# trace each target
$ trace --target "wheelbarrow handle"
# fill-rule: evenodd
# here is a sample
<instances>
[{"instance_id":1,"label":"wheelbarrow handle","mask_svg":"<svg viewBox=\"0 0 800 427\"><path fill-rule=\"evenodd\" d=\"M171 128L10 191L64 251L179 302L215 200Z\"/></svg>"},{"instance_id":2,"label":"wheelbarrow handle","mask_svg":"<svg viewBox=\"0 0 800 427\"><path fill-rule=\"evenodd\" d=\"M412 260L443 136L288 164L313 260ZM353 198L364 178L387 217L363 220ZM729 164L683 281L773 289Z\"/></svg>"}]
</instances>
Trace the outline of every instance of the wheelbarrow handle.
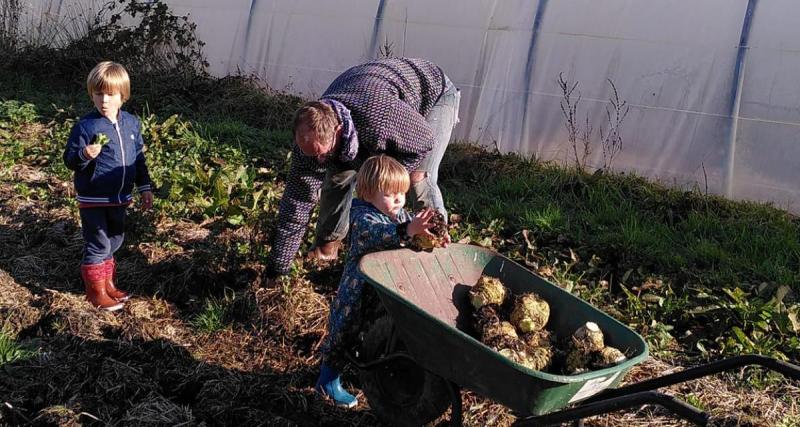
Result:
<instances>
[{"instance_id":1,"label":"wheelbarrow handle","mask_svg":"<svg viewBox=\"0 0 800 427\"><path fill-rule=\"evenodd\" d=\"M709 418L708 414L681 400L667 394L651 391L645 391L601 400L589 403L582 403L575 407L557 412L544 415L525 418L514 423L513 427L527 427L557 425L567 422L647 404L655 404L663 407L672 413L688 421L701 426L707 425Z\"/></svg>"},{"instance_id":2,"label":"wheelbarrow handle","mask_svg":"<svg viewBox=\"0 0 800 427\"><path fill-rule=\"evenodd\" d=\"M800 380L800 366L761 355L742 355L712 362L667 375L613 389L607 390L585 401L590 402L652 390L684 382L749 365L758 365L780 373L785 376L795 380Z\"/></svg>"}]
</instances>

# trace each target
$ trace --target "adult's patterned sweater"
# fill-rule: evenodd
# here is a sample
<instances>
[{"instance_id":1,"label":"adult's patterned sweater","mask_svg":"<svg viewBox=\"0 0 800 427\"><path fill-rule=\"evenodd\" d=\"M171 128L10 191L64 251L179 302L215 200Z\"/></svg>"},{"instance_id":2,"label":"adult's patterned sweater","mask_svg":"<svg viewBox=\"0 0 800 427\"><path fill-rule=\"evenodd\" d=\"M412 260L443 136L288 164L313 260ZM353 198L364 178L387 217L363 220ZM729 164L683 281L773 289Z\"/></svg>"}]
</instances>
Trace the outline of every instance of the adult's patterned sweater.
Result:
<instances>
[{"instance_id":1,"label":"adult's patterned sweater","mask_svg":"<svg viewBox=\"0 0 800 427\"><path fill-rule=\"evenodd\" d=\"M321 97L321 101L331 103L343 127L342 139L335 153L323 164L319 164L314 157L305 156L295 143L292 154L292 161L279 211L278 221L268 263L268 276L286 274L297 252L309 222L310 214L318 199L321 186L327 169L356 170L368 157L379 154L386 154L398 160L410 172L414 171L434 145L434 135L425 118L444 92L445 78L441 68L427 60L407 58L390 58L366 63L348 69L335 79Z\"/></svg>"}]
</instances>

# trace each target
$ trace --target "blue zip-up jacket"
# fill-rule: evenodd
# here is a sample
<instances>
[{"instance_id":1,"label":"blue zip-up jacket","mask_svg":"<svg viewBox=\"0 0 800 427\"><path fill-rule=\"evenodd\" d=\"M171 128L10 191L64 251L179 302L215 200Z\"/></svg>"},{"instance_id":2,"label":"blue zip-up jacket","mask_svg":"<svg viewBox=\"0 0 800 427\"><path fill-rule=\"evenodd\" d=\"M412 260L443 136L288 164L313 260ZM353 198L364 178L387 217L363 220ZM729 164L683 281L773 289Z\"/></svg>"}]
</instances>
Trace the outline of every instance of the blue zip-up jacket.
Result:
<instances>
[{"instance_id":1,"label":"blue zip-up jacket","mask_svg":"<svg viewBox=\"0 0 800 427\"><path fill-rule=\"evenodd\" d=\"M135 184L139 192L151 191L151 181L145 161L139 120L134 116L120 109L117 124L113 123L95 110L84 116L73 127L63 157L66 167L75 171L74 182L78 203L83 206L128 204L132 199L131 193ZM84 158L84 148L94 141L98 134L105 134L109 140L95 159Z\"/></svg>"}]
</instances>

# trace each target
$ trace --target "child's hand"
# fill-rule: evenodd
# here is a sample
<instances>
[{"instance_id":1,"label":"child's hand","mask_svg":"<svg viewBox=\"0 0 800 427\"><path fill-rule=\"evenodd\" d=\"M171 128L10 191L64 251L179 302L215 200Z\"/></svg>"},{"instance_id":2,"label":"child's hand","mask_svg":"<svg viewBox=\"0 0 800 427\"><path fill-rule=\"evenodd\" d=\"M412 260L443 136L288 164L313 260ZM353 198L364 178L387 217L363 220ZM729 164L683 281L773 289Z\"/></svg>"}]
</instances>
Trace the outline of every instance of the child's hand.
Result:
<instances>
[{"instance_id":1,"label":"child's hand","mask_svg":"<svg viewBox=\"0 0 800 427\"><path fill-rule=\"evenodd\" d=\"M412 237L419 234L424 234L430 236L434 236L427 230L435 225L431 221L437 211L427 208L418 212L408 226L406 230L409 237Z\"/></svg>"},{"instance_id":2,"label":"child's hand","mask_svg":"<svg viewBox=\"0 0 800 427\"><path fill-rule=\"evenodd\" d=\"M141 193L141 203L142 207L144 210L148 210L152 207L153 201L153 193L150 191L145 191Z\"/></svg>"},{"instance_id":3,"label":"child's hand","mask_svg":"<svg viewBox=\"0 0 800 427\"><path fill-rule=\"evenodd\" d=\"M84 157L91 159L95 159L99 154L102 148L102 145L98 144L92 144L85 146L83 151Z\"/></svg>"},{"instance_id":4,"label":"child's hand","mask_svg":"<svg viewBox=\"0 0 800 427\"><path fill-rule=\"evenodd\" d=\"M448 232L447 234L445 234L442 244L442 247L447 248L450 243L452 243L451 237L450 236Z\"/></svg>"}]
</instances>

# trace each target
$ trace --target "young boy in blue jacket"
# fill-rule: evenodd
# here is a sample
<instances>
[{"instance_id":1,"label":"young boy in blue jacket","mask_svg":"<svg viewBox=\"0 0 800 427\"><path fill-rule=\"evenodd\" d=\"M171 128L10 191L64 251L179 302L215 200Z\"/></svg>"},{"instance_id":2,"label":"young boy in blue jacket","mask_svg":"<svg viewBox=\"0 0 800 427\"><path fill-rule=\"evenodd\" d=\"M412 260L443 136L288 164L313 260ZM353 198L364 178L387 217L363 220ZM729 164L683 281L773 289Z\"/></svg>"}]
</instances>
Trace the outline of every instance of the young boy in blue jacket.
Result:
<instances>
[{"instance_id":1,"label":"young boy in blue jacket","mask_svg":"<svg viewBox=\"0 0 800 427\"><path fill-rule=\"evenodd\" d=\"M142 207L146 210L152 206L151 182L145 160L139 119L120 109L130 96L130 81L128 73L122 65L109 61L97 64L87 77L87 89L96 109L82 117L73 127L63 157L66 166L75 172L74 182L80 214L83 236L85 241L81 269L87 300L95 307L110 311L121 309L130 295L116 287L116 266L114 254L121 246L124 238L124 226L127 206L131 204L134 184L141 196Z\"/></svg>"},{"instance_id":2,"label":"young boy in blue jacket","mask_svg":"<svg viewBox=\"0 0 800 427\"><path fill-rule=\"evenodd\" d=\"M428 230L434 225L431 221L436 213L434 209L424 209L414 216L404 209L406 193L410 186L409 174L404 166L387 155L372 156L364 162L356 175L356 191L358 198L353 200L350 212L349 247L346 264L330 314L327 335L322 346L322 359L320 375L316 385L317 392L331 399L337 406L352 407L357 404L357 398L341 387L340 374L343 363L342 351L347 344L345 338L348 330L359 325L361 312L361 296L365 280L358 274L357 265L361 257L368 253L399 247L418 234L432 235Z\"/></svg>"}]
</instances>

